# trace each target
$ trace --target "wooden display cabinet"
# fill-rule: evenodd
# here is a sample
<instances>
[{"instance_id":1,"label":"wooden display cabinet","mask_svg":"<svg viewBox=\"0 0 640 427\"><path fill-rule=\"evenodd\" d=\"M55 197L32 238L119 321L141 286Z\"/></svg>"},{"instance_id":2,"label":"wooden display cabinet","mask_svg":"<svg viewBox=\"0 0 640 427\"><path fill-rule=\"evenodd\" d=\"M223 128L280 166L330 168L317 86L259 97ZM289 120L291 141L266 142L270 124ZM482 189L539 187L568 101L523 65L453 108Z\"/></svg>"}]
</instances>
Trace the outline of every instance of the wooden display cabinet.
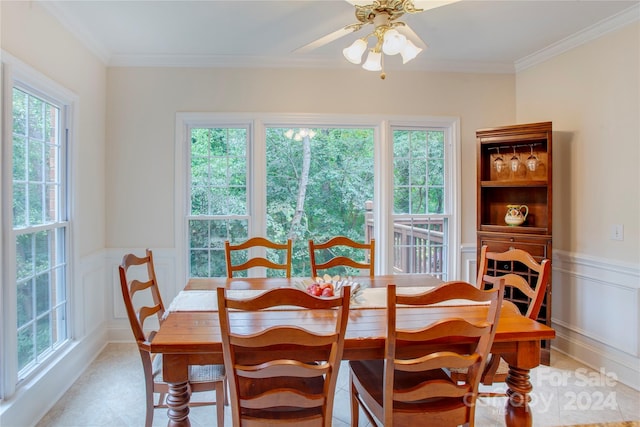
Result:
<instances>
[{"instance_id":1,"label":"wooden display cabinet","mask_svg":"<svg viewBox=\"0 0 640 427\"><path fill-rule=\"evenodd\" d=\"M547 122L506 126L477 130L477 234L478 262L482 245L487 245L490 251L501 252L513 248L518 248L528 251L539 263L543 258L551 259L552 255L552 122ZM520 225L508 225L505 220L508 205L527 206L528 213L524 222ZM551 325L551 302L552 288L550 280L538 320L547 325ZM490 266L488 274L503 274L512 270L513 266L505 265ZM542 362L548 365L550 361L550 342L542 342ZM505 296L521 307L525 307L528 302L524 296L514 294ZM532 277L529 271L512 271L524 276L529 281Z\"/></svg>"}]
</instances>

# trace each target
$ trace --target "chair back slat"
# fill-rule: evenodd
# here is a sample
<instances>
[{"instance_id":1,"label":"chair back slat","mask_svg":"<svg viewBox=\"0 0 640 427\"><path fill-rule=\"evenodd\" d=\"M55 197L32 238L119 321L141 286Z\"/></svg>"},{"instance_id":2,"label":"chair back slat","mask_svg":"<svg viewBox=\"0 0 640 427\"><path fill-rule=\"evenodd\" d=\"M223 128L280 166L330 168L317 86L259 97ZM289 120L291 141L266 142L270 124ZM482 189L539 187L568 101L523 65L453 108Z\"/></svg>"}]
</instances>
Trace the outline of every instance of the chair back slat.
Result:
<instances>
[{"instance_id":1,"label":"chair back slat","mask_svg":"<svg viewBox=\"0 0 640 427\"><path fill-rule=\"evenodd\" d=\"M284 270L286 278L291 278L292 248L292 240L288 238L287 242L282 244L271 241L263 237L254 237L238 244L233 244L229 241L225 241L225 255L227 274L227 278L234 278L234 272L245 271L257 267L262 267L274 270ZM278 255L282 259L277 261L266 257L269 255L249 257L250 250L262 249L266 252L270 251ZM235 255L242 256L247 260L243 262L234 262Z\"/></svg>"},{"instance_id":2,"label":"chair back slat","mask_svg":"<svg viewBox=\"0 0 640 427\"><path fill-rule=\"evenodd\" d=\"M262 364L264 365L257 368L254 366L246 366L238 368L238 375L247 378L263 378L291 376L306 378L318 377L320 375L325 375L330 368L329 363L319 363L315 364L303 363L298 361L285 359L286 360L276 360Z\"/></svg>"},{"instance_id":3,"label":"chair back slat","mask_svg":"<svg viewBox=\"0 0 640 427\"><path fill-rule=\"evenodd\" d=\"M323 346L337 342L339 337L336 333L328 334L313 333L301 327L293 326L278 326L269 328L259 333L248 335L243 335L231 333L229 337L230 343L239 347L265 347L271 345L293 345L302 343L306 346Z\"/></svg>"},{"instance_id":4,"label":"chair back slat","mask_svg":"<svg viewBox=\"0 0 640 427\"><path fill-rule=\"evenodd\" d=\"M349 267L359 270L366 270L371 278L374 276L375 266L375 239L371 239L368 243L357 242L345 236L336 236L323 243L319 243L309 239L309 252L311 267L312 277L319 277L319 271L337 267ZM361 251L363 255L361 259L354 259L338 252L345 249Z\"/></svg>"}]
</instances>

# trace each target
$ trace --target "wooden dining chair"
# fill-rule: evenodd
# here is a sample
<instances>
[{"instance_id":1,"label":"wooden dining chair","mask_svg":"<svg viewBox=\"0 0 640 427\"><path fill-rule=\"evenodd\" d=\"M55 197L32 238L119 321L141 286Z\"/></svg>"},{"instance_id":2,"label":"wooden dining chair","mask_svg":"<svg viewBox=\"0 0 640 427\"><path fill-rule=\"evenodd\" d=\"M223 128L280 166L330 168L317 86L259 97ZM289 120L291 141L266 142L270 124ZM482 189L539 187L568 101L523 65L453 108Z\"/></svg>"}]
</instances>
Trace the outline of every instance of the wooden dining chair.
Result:
<instances>
[{"instance_id":1,"label":"wooden dining chair","mask_svg":"<svg viewBox=\"0 0 640 427\"><path fill-rule=\"evenodd\" d=\"M309 240L309 251L312 277L318 277L318 270L325 270L337 267L348 267L359 270L364 270L368 271L370 277L374 277L375 239L370 239L369 243L361 243L344 236L336 236L323 243L317 243L313 240ZM362 256L357 260L351 257L353 254L357 255L357 252L361 252Z\"/></svg>"},{"instance_id":2,"label":"wooden dining chair","mask_svg":"<svg viewBox=\"0 0 640 427\"><path fill-rule=\"evenodd\" d=\"M349 311L350 287L345 285L340 296L327 298L315 297L302 290L294 288L275 288L249 299L233 299L228 297L224 288L217 289L224 362L228 374L233 426L256 426L293 425L297 427L320 426L327 427L331 426L335 390L338 372L343 351L345 333ZM246 313L276 308L285 305L289 310L277 312L278 316L266 317L262 327L252 325ZM300 321L303 309L304 315L323 319L322 330L307 330ZM293 306L301 310L291 310Z\"/></svg>"},{"instance_id":3,"label":"wooden dining chair","mask_svg":"<svg viewBox=\"0 0 640 427\"><path fill-rule=\"evenodd\" d=\"M491 289L500 281L504 281L505 299L522 301L517 304L524 315L531 319L537 320L551 275L551 262L546 258L539 263L526 251L519 249L511 249L505 252L490 252L487 245L483 245L481 249L480 262L476 285L482 289ZM483 385L505 382L508 372L508 365L499 354L491 354L481 381ZM453 372L451 376L460 381L465 381L466 375L463 369ZM485 392L482 396L505 396L505 393Z\"/></svg>"},{"instance_id":4,"label":"wooden dining chair","mask_svg":"<svg viewBox=\"0 0 640 427\"><path fill-rule=\"evenodd\" d=\"M360 407L373 426L382 425L386 427L427 425L442 426L474 425L475 405L481 375L494 338L503 298L502 289L485 291L465 282L448 282L430 291L420 294L403 295L396 292L396 285L390 284L387 288L387 331L384 360L350 361L351 426L358 426ZM396 309L398 305L446 305L449 300L467 300L471 303L487 304L482 316L473 319L445 318L431 323L403 325L402 312ZM453 368L467 368L467 382L459 384L448 376L448 369ZM469 342L469 346L452 346L448 343L451 336L463 337ZM432 351L416 352L409 343L429 345ZM456 301L457 306L463 302Z\"/></svg>"},{"instance_id":5,"label":"wooden dining chair","mask_svg":"<svg viewBox=\"0 0 640 427\"><path fill-rule=\"evenodd\" d=\"M140 354L144 371L146 394L146 414L145 427L151 427L155 408L167 408L166 398L168 391L168 384L162 380L162 354L154 354L150 352L150 344L157 331L150 329L151 320L155 317L159 325L163 320L165 309L161 296L155 272L152 250L147 249L145 256L139 257L134 254L124 254L119 270L120 281L123 298L127 314ZM189 393L194 392L215 391L215 401L195 402L190 406L217 405L217 425L222 426L224 422L224 409L226 381L224 365L194 365L189 367ZM154 394L159 394L158 403L155 402ZM146 320L150 322L145 326Z\"/></svg>"},{"instance_id":6,"label":"wooden dining chair","mask_svg":"<svg viewBox=\"0 0 640 427\"><path fill-rule=\"evenodd\" d=\"M227 274L227 278L234 278L234 272L247 270L256 267L264 267L277 270L284 270L287 278L291 278L292 246L292 242L289 238L287 242L282 244L273 242L263 237L255 237L239 244L232 244L227 240L225 243L225 251ZM264 257L260 256L250 257L249 251L255 248L264 248L266 251L276 255L280 261L273 261L268 252Z\"/></svg>"}]
</instances>

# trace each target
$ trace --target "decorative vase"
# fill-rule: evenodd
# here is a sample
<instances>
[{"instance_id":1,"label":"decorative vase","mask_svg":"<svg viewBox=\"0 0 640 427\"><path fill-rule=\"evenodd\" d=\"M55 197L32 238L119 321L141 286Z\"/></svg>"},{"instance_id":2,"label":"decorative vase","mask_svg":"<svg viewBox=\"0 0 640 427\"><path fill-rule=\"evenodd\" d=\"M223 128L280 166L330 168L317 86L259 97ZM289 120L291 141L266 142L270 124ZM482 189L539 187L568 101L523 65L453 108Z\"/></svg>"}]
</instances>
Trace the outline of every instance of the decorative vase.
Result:
<instances>
[{"instance_id":1,"label":"decorative vase","mask_svg":"<svg viewBox=\"0 0 640 427\"><path fill-rule=\"evenodd\" d=\"M505 221L507 225L514 226L518 226L524 223L528 214L528 205L507 205L507 211L505 217Z\"/></svg>"}]
</instances>

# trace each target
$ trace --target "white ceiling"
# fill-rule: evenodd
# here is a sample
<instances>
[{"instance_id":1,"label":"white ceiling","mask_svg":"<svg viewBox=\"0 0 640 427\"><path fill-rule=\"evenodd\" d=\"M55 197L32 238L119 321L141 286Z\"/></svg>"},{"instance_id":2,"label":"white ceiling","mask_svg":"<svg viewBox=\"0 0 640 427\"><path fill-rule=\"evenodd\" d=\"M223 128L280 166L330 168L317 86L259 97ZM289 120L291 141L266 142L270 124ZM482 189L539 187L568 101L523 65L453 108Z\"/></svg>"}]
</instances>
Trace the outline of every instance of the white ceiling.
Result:
<instances>
[{"instance_id":1,"label":"white ceiling","mask_svg":"<svg viewBox=\"0 0 640 427\"><path fill-rule=\"evenodd\" d=\"M293 52L298 48L356 21L353 6L344 0L247 1L243 0L225 1L212 0L186 1L177 0L79 1L41 0L41 4L82 40L107 64L112 66L327 67L358 67L344 60L341 51L354 40L371 32L369 26L308 53ZM451 71L512 72L538 56L561 51L640 18L640 0L620 1L571 0L567 1L543 0L534 1L514 0L490 1L463 0L416 14L407 14L401 18L430 46L413 61L403 66L399 57L387 57L384 64L387 69L400 68Z\"/></svg>"}]
</instances>

